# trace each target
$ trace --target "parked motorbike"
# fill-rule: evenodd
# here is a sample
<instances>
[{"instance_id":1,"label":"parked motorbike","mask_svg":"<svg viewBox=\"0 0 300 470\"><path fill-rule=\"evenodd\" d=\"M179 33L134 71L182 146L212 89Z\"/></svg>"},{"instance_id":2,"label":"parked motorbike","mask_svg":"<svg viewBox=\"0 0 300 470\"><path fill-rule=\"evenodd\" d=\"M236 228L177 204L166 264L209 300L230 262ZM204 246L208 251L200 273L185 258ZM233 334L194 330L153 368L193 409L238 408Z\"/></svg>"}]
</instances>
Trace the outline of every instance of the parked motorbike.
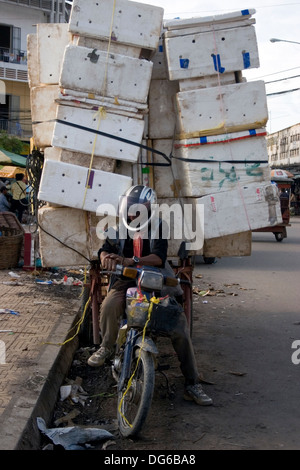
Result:
<instances>
[{"instance_id":1,"label":"parked motorbike","mask_svg":"<svg viewBox=\"0 0 300 470\"><path fill-rule=\"evenodd\" d=\"M140 432L150 410L155 384L156 358L159 353L155 341L158 336L167 335L176 323L178 317L183 311L182 306L171 296L160 297L164 286L174 287L189 282L175 277L166 277L158 269L150 267L132 268L125 268L121 266L117 266L116 274L122 275L128 278L136 280L136 287L127 289L126 300L126 316L121 324L117 341L116 351L112 366L112 373L118 385L118 408L117 412L120 434L125 437L134 436Z\"/></svg>"}]
</instances>

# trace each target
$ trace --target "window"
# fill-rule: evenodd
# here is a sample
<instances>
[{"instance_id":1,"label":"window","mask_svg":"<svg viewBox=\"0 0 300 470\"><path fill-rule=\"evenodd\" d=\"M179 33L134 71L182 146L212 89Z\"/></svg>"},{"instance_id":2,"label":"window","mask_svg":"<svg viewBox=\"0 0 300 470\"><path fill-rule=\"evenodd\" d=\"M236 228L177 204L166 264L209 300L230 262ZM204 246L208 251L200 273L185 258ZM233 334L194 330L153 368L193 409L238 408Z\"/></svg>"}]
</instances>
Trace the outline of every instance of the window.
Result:
<instances>
[{"instance_id":1,"label":"window","mask_svg":"<svg viewBox=\"0 0 300 470\"><path fill-rule=\"evenodd\" d=\"M8 62L12 62L17 61L17 57L18 57L20 53L21 43L21 28L16 27L8 25L0 24L0 61Z\"/></svg>"},{"instance_id":2,"label":"window","mask_svg":"<svg viewBox=\"0 0 300 470\"><path fill-rule=\"evenodd\" d=\"M20 123L20 97L12 95L6 95L5 99L5 103L0 104L0 130L6 130L9 134L18 135L19 131Z\"/></svg>"}]
</instances>

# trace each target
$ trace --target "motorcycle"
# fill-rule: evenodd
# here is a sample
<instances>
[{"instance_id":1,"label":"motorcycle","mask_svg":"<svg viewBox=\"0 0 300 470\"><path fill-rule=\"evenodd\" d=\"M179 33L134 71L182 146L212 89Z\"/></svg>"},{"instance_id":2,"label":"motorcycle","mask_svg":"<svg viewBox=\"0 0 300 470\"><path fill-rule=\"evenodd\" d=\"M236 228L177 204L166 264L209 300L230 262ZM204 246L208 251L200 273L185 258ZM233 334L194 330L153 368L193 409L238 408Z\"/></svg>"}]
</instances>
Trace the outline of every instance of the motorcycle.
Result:
<instances>
[{"instance_id":1,"label":"motorcycle","mask_svg":"<svg viewBox=\"0 0 300 470\"><path fill-rule=\"evenodd\" d=\"M115 274L136 280L136 287L128 289L126 295L126 315L120 326L114 359L112 365L112 374L117 383L118 399L118 407L117 414L120 433L124 437L135 436L141 431L150 409L155 385L155 375L158 352L155 340L158 336L167 335L170 330L184 310L174 297L168 295L161 297L164 286L175 287L181 284L190 284L189 280L166 276L158 269L153 267L127 268L118 265Z\"/></svg>"}]
</instances>

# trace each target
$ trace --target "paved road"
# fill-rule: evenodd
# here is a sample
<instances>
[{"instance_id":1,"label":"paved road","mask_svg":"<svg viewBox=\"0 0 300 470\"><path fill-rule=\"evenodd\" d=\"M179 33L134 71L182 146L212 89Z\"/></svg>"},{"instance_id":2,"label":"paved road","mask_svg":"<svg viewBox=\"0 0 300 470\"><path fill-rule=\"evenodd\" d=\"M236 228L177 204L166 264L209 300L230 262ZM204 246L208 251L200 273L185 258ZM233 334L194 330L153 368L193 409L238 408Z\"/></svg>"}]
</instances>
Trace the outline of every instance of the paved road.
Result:
<instances>
[{"instance_id":1,"label":"paved road","mask_svg":"<svg viewBox=\"0 0 300 470\"><path fill-rule=\"evenodd\" d=\"M196 319L193 338L198 359L206 376L215 383L205 387L213 398L217 410L205 414L203 425L207 431L200 448L208 449L239 448L262 449L300 449L299 420L299 402L300 396L299 379L300 365L292 363L292 353L300 359L300 346L296 349L292 349L292 343L300 339L300 320L299 309L300 287L299 281L300 263L300 217L291 219L292 226L288 228L288 237L279 243L271 233L253 233L252 255L247 257L222 258L212 265L204 265L200 258L194 274L203 275L202 280L196 277L196 281L202 289L210 289L216 296L196 297L195 306Z\"/></svg>"}]
</instances>

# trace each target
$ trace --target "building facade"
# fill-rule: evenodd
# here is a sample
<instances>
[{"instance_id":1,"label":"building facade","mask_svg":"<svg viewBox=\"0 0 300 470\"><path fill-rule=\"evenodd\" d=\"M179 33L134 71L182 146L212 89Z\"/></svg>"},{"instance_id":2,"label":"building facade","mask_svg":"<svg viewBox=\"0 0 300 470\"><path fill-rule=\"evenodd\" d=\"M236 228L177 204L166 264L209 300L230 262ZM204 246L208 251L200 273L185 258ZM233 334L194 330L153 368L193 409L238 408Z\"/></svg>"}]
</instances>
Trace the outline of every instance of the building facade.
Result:
<instances>
[{"instance_id":1,"label":"building facade","mask_svg":"<svg viewBox=\"0 0 300 470\"><path fill-rule=\"evenodd\" d=\"M294 174L300 174L300 122L290 127L268 135L267 139L268 151L268 157L271 168L279 168L287 170Z\"/></svg>"},{"instance_id":2,"label":"building facade","mask_svg":"<svg viewBox=\"0 0 300 470\"><path fill-rule=\"evenodd\" d=\"M36 33L36 25L40 23L62 23L68 21L68 17L70 6L63 0L0 0L0 129L18 137L24 141L28 141L32 134L31 114L30 95L28 83L27 60L27 34Z\"/></svg>"}]
</instances>

